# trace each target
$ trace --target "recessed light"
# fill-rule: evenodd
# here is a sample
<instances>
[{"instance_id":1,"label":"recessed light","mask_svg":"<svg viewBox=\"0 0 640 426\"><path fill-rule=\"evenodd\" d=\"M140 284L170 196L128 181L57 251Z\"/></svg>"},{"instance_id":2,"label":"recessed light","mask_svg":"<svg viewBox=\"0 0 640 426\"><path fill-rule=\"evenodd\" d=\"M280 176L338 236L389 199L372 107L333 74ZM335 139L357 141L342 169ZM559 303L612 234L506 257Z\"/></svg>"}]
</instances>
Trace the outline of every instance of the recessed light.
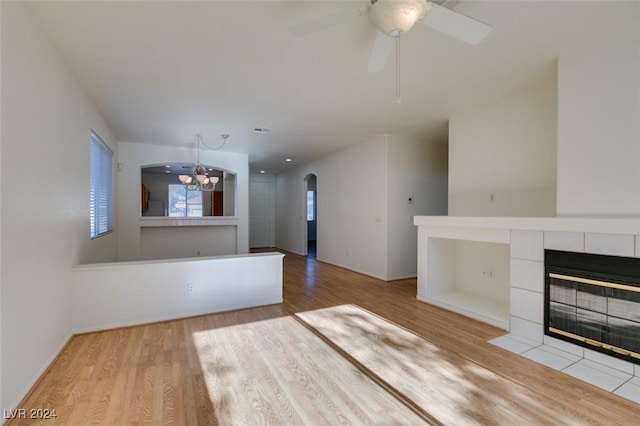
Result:
<instances>
[{"instance_id":1,"label":"recessed light","mask_svg":"<svg viewBox=\"0 0 640 426\"><path fill-rule=\"evenodd\" d=\"M286 160L285 158L285 162L292 162L292 159L291 158L287 158Z\"/></svg>"},{"instance_id":2,"label":"recessed light","mask_svg":"<svg viewBox=\"0 0 640 426\"><path fill-rule=\"evenodd\" d=\"M170 168L172 166L168 165L165 165L166 168Z\"/></svg>"},{"instance_id":3,"label":"recessed light","mask_svg":"<svg viewBox=\"0 0 640 426\"><path fill-rule=\"evenodd\" d=\"M265 170L260 170L260 172L258 173L265 174Z\"/></svg>"},{"instance_id":4,"label":"recessed light","mask_svg":"<svg viewBox=\"0 0 640 426\"><path fill-rule=\"evenodd\" d=\"M168 171L165 171L165 173L171 173L170 170L166 170Z\"/></svg>"},{"instance_id":5,"label":"recessed light","mask_svg":"<svg viewBox=\"0 0 640 426\"><path fill-rule=\"evenodd\" d=\"M213 169L212 168L208 168L208 171L213 171Z\"/></svg>"}]
</instances>

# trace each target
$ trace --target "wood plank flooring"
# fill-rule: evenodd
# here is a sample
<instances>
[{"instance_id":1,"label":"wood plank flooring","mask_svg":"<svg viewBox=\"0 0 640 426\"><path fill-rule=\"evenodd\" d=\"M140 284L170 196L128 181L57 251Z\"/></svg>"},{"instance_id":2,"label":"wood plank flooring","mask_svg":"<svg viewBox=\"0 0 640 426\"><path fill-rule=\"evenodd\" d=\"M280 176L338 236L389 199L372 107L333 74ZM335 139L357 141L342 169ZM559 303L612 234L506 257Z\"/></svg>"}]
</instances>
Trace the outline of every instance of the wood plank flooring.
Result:
<instances>
[{"instance_id":1,"label":"wood plank flooring","mask_svg":"<svg viewBox=\"0 0 640 426\"><path fill-rule=\"evenodd\" d=\"M56 409L57 419L37 421L14 419L6 424L131 425L288 424L414 424L411 414L391 407L385 393L356 372L324 344L318 346L301 340L300 325L289 322L293 313L350 303L356 304L418 334L443 351L455 354L526 390L518 399L519 405L529 399L531 410L556 408L558 414L552 424L639 424L640 409L639 405L492 345L487 340L503 334L501 330L433 306L416 301L416 281L412 279L386 283L363 275L288 253L284 260L284 304L75 336L21 404L21 408ZM380 403L366 404L364 398L353 405L350 398L368 392L382 396ZM447 384L452 389L464 392L466 382L459 378ZM482 393L508 395L504 389L492 388L489 380ZM518 407L507 397L501 405L517 413ZM310 390L320 387L329 396L315 398ZM308 370L302 381L296 385L292 377ZM345 378L346 382L339 385L331 373ZM472 422L487 424L487 419L477 416ZM312 418L303 413L322 413Z\"/></svg>"},{"instance_id":2,"label":"wood plank flooring","mask_svg":"<svg viewBox=\"0 0 640 426\"><path fill-rule=\"evenodd\" d=\"M353 304L345 304L328 308L298 313L294 315L332 346L401 400L405 401L424 417L436 424L464 425L479 424L502 425L526 424L530 425L543 424L566 425L589 422L588 414L565 409L558 411L556 401L549 395L536 395L522 385L471 361L465 356L456 352L444 350L419 336Z\"/></svg>"}]
</instances>

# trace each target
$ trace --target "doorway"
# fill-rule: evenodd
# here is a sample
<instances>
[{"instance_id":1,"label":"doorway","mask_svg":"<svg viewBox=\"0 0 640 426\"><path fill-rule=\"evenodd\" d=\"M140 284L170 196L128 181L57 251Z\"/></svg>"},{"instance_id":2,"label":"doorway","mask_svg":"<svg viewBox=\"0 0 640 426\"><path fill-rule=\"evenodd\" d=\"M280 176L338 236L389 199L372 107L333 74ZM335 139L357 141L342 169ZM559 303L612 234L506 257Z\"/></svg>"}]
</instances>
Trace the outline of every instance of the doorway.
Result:
<instances>
[{"instance_id":1,"label":"doorway","mask_svg":"<svg viewBox=\"0 0 640 426\"><path fill-rule=\"evenodd\" d=\"M250 248L263 248L273 246L272 239L271 227L272 219L272 207L271 202L272 188L271 182L265 181L251 181L249 185L249 218L249 242Z\"/></svg>"},{"instance_id":2,"label":"doorway","mask_svg":"<svg viewBox=\"0 0 640 426\"><path fill-rule=\"evenodd\" d=\"M317 176L314 174L310 174L305 177L305 210L306 214L305 229L303 233L305 236L306 250L308 258L316 259L317 253L317 214L318 210L317 205L318 200L317 193Z\"/></svg>"}]
</instances>

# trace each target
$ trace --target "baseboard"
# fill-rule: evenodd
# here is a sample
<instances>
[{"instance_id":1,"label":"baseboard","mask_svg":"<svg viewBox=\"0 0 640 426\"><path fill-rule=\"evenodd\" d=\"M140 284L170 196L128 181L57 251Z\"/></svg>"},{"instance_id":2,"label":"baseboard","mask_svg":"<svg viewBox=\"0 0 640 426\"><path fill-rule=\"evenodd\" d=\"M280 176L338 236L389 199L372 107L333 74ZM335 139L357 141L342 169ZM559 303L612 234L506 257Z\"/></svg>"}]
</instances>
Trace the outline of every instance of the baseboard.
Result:
<instances>
[{"instance_id":1,"label":"baseboard","mask_svg":"<svg viewBox=\"0 0 640 426\"><path fill-rule=\"evenodd\" d=\"M387 279L388 282L395 281L397 281L409 279L416 279L417 277L417 275L415 274L413 275L401 276L395 277L391 277Z\"/></svg>"},{"instance_id":2,"label":"baseboard","mask_svg":"<svg viewBox=\"0 0 640 426\"><path fill-rule=\"evenodd\" d=\"M386 278L382 277L357 269L340 264L322 259L316 257L316 261L324 263L357 273L383 281L388 282L403 280L408 279L417 279L417 274L408 275L404 276L398 276Z\"/></svg>"},{"instance_id":3,"label":"baseboard","mask_svg":"<svg viewBox=\"0 0 640 426\"><path fill-rule=\"evenodd\" d=\"M367 272L333 262L327 261L323 259L316 258L316 261L324 263L344 269L353 272L383 281L387 281L384 277L380 277Z\"/></svg>"},{"instance_id":4,"label":"baseboard","mask_svg":"<svg viewBox=\"0 0 640 426\"><path fill-rule=\"evenodd\" d=\"M71 332L57 348L33 377L30 381L31 385L27 384L19 394L23 397L10 402L9 406L11 409L24 408L24 403L34 390L48 371L63 352L74 336ZM3 425L8 420L3 418Z\"/></svg>"},{"instance_id":5,"label":"baseboard","mask_svg":"<svg viewBox=\"0 0 640 426\"><path fill-rule=\"evenodd\" d=\"M273 247L278 250L282 251L296 255L305 257L308 254L305 254L297 252L277 246Z\"/></svg>"},{"instance_id":6,"label":"baseboard","mask_svg":"<svg viewBox=\"0 0 640 426\"><path fill-rule=\"evenodd\" d=\"M145 325L183 319L192 318L209 315L221 313L237 311L281 304L283 303L283 299L276 301L270 301L264 304L248 306L242 306L225 310L201 312L187 312L152 318L147 318L122 322L103 324L99 326L74 329L74 335L125 328Z\"/></svg>"}]
</instances>

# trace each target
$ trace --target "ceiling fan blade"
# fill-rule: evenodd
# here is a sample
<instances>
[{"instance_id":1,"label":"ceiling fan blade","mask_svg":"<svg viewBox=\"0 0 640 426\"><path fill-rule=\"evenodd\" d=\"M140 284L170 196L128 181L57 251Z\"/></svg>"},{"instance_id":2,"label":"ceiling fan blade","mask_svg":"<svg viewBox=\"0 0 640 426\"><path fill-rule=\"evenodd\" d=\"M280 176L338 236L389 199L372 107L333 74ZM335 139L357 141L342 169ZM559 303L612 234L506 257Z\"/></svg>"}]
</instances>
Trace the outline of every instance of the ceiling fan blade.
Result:
<instances>
[{"instance_id":1,"label":"ceiling fan blade","mask_svg":"<svg viewBox=\"0 0 640 426\"><path fill-rule=\"evenodd\" d=\"M290 32L293 36L300 37L308 35L321 30L325 28L343 23L360 16L363 13L370 7L366 5L362 5L357 7L338 12L321 18L316 20L310 21L291 28Z\"/></svg>"},{"instance_id":2,"label":"ceiling fan blade","mask_svg":"<svg viewBox=\"0 0 640 426\"><path fill-rule=\"evenodd\" d=\"M392 48L394 39L377 30L376 38L371 53L368 68L368 73L373 73L381 71L384 69Z\"/></svg>"},{"instance_id":3,"label":"ceiling fan blade","mask_svg":"<svg viewBox=\"0 0 640 426\"><path fill-rule=\"evenodd\" d=\"M460 40L472 45L476 45L486 37L491 30L491 26L487 24L447 8L430 2L431 9L420 22L421 23Z\"/></svg>"}]
</instances>

